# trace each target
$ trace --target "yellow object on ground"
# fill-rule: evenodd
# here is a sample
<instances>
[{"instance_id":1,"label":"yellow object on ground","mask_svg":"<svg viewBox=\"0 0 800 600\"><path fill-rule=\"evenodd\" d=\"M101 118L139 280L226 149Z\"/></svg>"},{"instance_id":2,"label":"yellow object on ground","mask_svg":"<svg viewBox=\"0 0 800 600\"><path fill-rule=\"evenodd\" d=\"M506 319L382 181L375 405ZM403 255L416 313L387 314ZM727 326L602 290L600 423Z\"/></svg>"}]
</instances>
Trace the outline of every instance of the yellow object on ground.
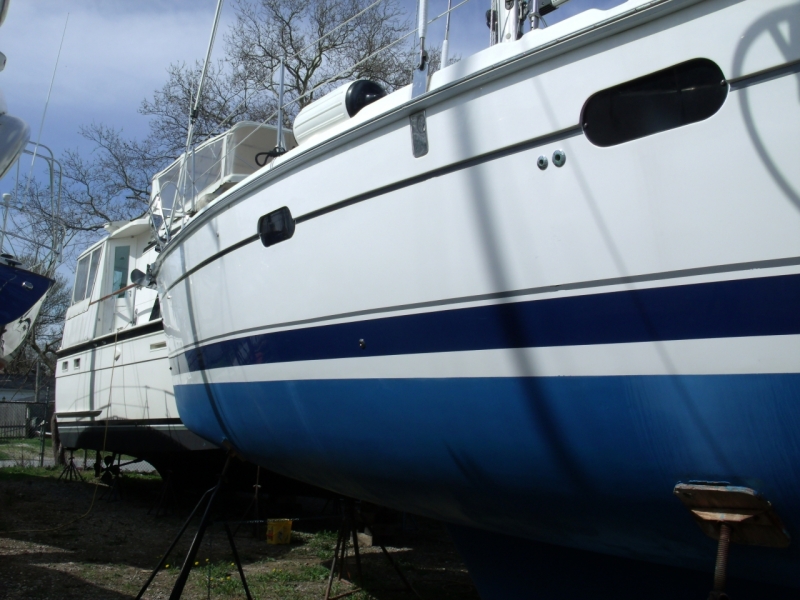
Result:
<instances>
[{"instance_id":1,"label":"yellow object on ground","mask_svg":"<svg viewBox=\"0 0 800 600\"><path fill-rule=\"evenodd\" d=\"M289 544L291 540L291 535L292 521L289 519L267 519L267 544Z\"/></svg>"}]
</instances>

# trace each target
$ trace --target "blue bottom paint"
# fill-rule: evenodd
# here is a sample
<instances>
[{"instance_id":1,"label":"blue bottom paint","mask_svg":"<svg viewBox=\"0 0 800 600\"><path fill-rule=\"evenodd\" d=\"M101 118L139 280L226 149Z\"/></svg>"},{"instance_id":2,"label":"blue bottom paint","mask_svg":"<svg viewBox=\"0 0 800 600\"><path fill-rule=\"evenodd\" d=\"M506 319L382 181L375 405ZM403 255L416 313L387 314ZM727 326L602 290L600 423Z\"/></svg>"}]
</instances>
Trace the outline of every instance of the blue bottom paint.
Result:
<instances>
[{"instance_id":1,"label":"blue bottom paint","mask_svg":"<svg viewBox=\"0 0 800 600\"><path fill-rule=\"evenodd\" d=\"M771 501L795 540L800 534L797 521L800 510L800 374L750 375L354 380L263 382L175 386L180 416L189 429L218 444L225 437L248 458L279 473L344 494L464 526L591 551L709 571L713 566L715 543L702 534L671 490L678 481L713 480L755 488ZM746 578L800 588L797 542L785 550L736 547L731 558L731 572ZM223 423L215 418L210 402L214 401Z\"/></svg>"}]
</instances>

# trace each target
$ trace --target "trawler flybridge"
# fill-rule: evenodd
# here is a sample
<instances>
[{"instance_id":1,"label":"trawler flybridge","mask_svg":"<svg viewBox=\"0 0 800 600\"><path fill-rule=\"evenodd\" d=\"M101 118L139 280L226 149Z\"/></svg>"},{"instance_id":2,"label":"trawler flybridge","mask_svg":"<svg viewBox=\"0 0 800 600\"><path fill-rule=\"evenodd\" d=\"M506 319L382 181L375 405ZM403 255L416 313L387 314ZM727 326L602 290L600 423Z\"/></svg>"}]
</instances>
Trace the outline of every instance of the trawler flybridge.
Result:
<instances>
[{"instance_id":1,"label":"trawler flybridge","mask_svg":"<svg viewBox=\"0 0 800 600\"><path fill-rule=\"evenodd\" d=\"M630 0L606 10L589 10L546 28L541 16L558 2L492 2L487 20L497 44L429 75L426 70L427 16L419 20L420 54L412 84L368 103L353 115L342 109L342 90L307 106L294 127L301 143L223 193L189 218L185 209L151 269L163 307L177 407L187 428L279 473L352 497L443 520L448 524L483 598L610 596L617 598L689 597L710 586L709 565L719 545L741 597L794 597L799 587L800 479L795 467L800 438L800 174L799 46L786 41L800 26L796 1ZM322 125L305 139L301 117ZM719 576L712 597L723 598L725 576ZM532 16L537 28L524 33L519 23Z\"/></svg>"}]
</instances>

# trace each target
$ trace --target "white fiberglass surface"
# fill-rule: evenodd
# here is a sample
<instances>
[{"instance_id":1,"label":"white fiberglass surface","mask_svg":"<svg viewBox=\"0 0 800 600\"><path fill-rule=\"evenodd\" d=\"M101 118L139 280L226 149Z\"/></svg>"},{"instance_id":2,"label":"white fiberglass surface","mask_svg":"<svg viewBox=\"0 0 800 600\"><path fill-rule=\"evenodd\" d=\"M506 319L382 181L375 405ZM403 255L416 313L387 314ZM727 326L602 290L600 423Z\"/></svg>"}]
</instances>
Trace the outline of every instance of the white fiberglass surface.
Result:
<instances>
[{"instance_id":1,"label":"white fiberglass surface","mask_svg":"<svg viewBox=\"0 0 800 600\"><path fill-rule=\"evenodd\" d=\"M752 134L752 124L743 116L745 96L759 102L752 121L769 145L771 155L782 157L778 168L790 186L799 187L797 171L786 167L800 152L797 137L787 133L800 127L793 75L731 92L723 108L711 119L611 148L595 148L582 135L549 143L422 182L301 223L293 239L265 250L257 241L213 261L191 277L193 325L185 310L174 311L172 326L190 338L206 339L226 332L352 311L514 289L800 255L798 211ZM381 185L577 123L580 105L592 92L693 56L708 56L729 67L740 43L735 34L750 26L754 3L737 4L715 12L723 3L707 2L687 10L692 19L682 22L677 13L645 26L646 31L599 42L594 54L586 50L554 60L549 69L534 68L427 110L430 154L418 160L411 155L406 120L398 121L297 174L274 184L221 213L183 240L162 267L162 281L168 283L217 252L251 235L260 216L285 205L297 216ZM568 153L566 166L541 171L534 166L538 155L550 156L558 148ZM187 307L187 280L169 292L176 306ZM767 118L760 127L761 114L785 114L780 127ZM731 33L720 27L741 11ZM716 36L695 35L715 25ZM611 68L604 71L600 49Z\"/></svg>"},{"instance_id":2,"label":"white fiberglass surface","mask_svg":"<svg viewBox=\"0 0 800 600\"><path fill-rule=\"evenodd\" d=\"M150 419L178 417L165 346L152 351L149 345L159 343L165 339L164 333L157 333L84 351L68 357L69 368L64 371L59 363L56 391L56 411L69 412L91 410L103 410L99 418ZM74 368L75 360L80 361L80 368Z\"/></svg>"},{"instance_id":3,"label":"white fiberglass surface","mask_svg":"<svg viewBox=\"0 0 800 600\"><path fill-rule=\"evenodd\" d=\"M192 276L193 310L200 340L230 331L333 314L516 289L770 259L800 256L800 213L769 174L753 146L735 142L747 138L735 92L720 113L707 121L608 149L596 148L581 136L431 180L301 223L292 239L268 249L255 242L217 259ZM559 148L568 153L566 166L541 171L533 164L538 154L550 154ZM243 205L220 218L221 230L235 213L255 225L260 210ZM784 151L799 157L800 143L793 136L781 136ZM176 301L188 289L184 282L170 292ZM188 314L175 315L185 330ZM778 80L766 85L783 86Z\"/></svg>"}]
</instances>

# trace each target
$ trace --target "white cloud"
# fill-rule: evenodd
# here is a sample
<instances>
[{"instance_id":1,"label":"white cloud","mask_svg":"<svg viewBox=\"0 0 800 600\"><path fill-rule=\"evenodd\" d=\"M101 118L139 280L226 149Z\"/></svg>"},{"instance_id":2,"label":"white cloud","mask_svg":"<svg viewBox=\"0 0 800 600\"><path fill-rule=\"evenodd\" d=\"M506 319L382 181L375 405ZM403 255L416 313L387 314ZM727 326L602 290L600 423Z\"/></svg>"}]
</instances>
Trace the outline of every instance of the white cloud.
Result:
<instances>
[{"instance_id":1,"label":"white cloud","mask_svg":"<svg viewBox=\"0 0 800 600\"><path fill-rule=\"evenodd\" d=\"M78 146L89 149L77 133L80 125L96 122L123 128L128 135L140 137L147 133L147 119L137 113L140 102L166 81L166 68L173 62L191 63L204 57L217 0L12 0L7 19L0 31L0 50L8 56L7 68L0 75L0 83L11 114L21 117L31 125L32 139L36 139L67 13L69 20L41 141L60 154L64 149ZM489 0L472 0L453 12L451 28L451 55L467 56L487 46L489 36L484 14ZM622 0L572 0L562 12L567 16L591 6L606 7ZM224 43L222 37L233 19L233 1L225 4L214 56L222 56ZM444 18L430 29L430 43L440 45L444 30ZM447 0L431 0L430 16L437 15L447 8ZM413 23L416 0L401 0Z\"/></svg>"},{"instance_id":2,"label":"white cloud","mask_svg":"<svg viewBox=\"0 0 800 600\"><path fill-rule=\"evenodd\" d=\"M31 126L33 140L37 135L67 14L69 18L42 139L57 151L79 144L77 133L79 125L94 121L122 127L130 133L140 135L146 132L147 120L136 112L141 101L164 83L168 64L175 62L193 62L204 57L216 4L215 0L174 1L140 0L133 2L121 0L15 0L11 5L6 22L0 30L0 48L8 57L8 64L0 79L11 113L25 119ZM215 56L222 53L222 39L218 35ZM231 10L223 13L230 18ZM227 26L223 21L221 31Z\"/></svg>"}]
</instances>

